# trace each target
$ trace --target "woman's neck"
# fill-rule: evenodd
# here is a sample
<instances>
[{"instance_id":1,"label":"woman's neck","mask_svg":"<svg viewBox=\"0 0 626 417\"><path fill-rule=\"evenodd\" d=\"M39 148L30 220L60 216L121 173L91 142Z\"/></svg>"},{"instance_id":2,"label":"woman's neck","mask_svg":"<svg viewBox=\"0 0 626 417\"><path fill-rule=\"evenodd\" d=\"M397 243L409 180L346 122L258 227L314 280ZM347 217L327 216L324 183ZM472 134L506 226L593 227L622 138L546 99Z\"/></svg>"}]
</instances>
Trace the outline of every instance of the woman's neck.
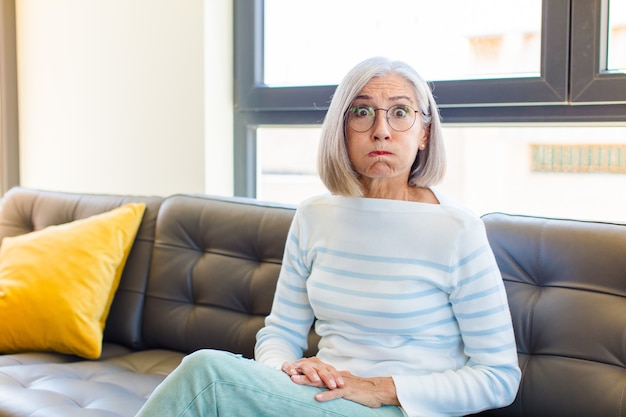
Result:
<instances>
[{"instance_id":1,"label":"woman's neck","mask_svg":"<svg viewBox=\"0 0 626 417\"><path fill-rule=\"evenodd\" d=\"M393 184L377 181L371 181L366 183L362 183L363 193L363 197L370 198L386 199L418 202L434 204L440 204L433 192L428 188L423 188L410 186L408 183L398 184Z\"/></svg>"}]
</instances>

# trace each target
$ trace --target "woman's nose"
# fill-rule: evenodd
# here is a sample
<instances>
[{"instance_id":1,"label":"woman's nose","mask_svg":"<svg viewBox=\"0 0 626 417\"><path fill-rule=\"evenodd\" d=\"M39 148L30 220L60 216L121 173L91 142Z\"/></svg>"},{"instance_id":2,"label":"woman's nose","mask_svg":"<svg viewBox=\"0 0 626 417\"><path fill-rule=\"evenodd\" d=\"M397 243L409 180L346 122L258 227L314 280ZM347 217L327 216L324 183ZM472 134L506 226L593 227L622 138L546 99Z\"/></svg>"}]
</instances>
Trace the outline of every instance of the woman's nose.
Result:
<instances>
[{"instance_id":1,"label":"woman's nose","mask_svg":"<svg viewBox=\"0 0 626 417\"><path fill-rule=\"evenodd\" d=\"M376 116L374 124L372 128L372 140L386 140L390 139L390 127L386 117L386 113L379 109L377 116Z\"/></svg>"}]
</instances>

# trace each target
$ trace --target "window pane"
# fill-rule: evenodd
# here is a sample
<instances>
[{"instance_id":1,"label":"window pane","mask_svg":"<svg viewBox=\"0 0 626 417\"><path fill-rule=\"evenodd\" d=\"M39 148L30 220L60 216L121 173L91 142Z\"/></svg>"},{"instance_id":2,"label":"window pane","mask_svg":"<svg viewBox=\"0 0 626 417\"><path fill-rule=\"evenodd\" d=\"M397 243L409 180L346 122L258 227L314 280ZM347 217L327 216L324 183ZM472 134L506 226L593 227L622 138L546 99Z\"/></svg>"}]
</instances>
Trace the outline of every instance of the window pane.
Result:
<instances>
[{"instance_id":1,"label":"window pane","mask_svg":"<svg viewBox=\"0 0 626 417\"><path fill-rule=\"evenodd\" d=\"M479 214L495 211L524 214L581 219L616 221L626 221L626 182L626 126L575 126L528 126L460 127L446 126L444 132L448 154L448 172L441 188Z\"/></svg>"},{"instance_id":2,"label":"window pane","mask_svg":"<svg viewBox=\"0 0 626 417\"><path fill-rule=\"evenodd\" d=\"M289 0L265 0L264 83L275 86L316 85L334 85L357 62L374 55L381 55L406 61L417 69L428 80L437 80L539 76L540 70L541 32L541 0L438 0L364 0L358 1L318 0L314 2L304 2Z\"/></svg>"},{"instance_id":3,"label":"window pane","mask_svg":"<svg viewBox=\"0 0 626 417\"><path fill-rule=\"evenodd\" d=\"M609 21L607 70L614 71L626 72L626 0L610 0L609 5Z\"/></svg>"},{"instance_id":4,"label":"window pane","mask_svg":"<svg viewBox=\"0 0 626 417\"><path fill-rule=\"evenodd\" d=\"M257 129L257 196L260 200L297 204L308 197L327 192L317 173L317 150L320 132L320 128L308 128L280 127L272 128L266 127Z\"/></svg>"},{"instance_id":5,"label":"window pane","mask_svg":"<svg viewBox=\"0 0 626 417\"><path fill-rule=\"evenodd\" d=\"M448 170L445 180L438 188L480 215L488 212L497 211L521 214L610 221L626 221L626 140L626 126L531 126L462 126L444 125L444 134L448 156ZM258 134L259 166L257 195L259 199L297 204L307 197L327 192L316 174L316 157L319 128L260 128Z\"/></svg>"}]
</instances>

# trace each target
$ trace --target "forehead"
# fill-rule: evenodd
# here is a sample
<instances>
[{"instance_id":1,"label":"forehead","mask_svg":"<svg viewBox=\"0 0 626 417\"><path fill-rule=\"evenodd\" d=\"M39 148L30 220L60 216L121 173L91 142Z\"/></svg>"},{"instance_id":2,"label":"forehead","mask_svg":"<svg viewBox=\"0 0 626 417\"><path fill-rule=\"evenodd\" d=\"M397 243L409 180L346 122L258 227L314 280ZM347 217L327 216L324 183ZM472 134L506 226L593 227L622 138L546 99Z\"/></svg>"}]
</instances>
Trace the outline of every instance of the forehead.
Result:
<instances>
[{"instance_id":1,"label":"forehead","mask_svg":"<svg viewBox=\"0 0 626 417\"><path fill-rule=\"evenodd\" d=\"M357 98L361 98L379 100L395 100L403 98L408 99L412 102L416 102L415 94L411 83L402 76L394 73L390 73L380 77L374 77L364 86L357 96Z\"/></svg>"}]
</instances>

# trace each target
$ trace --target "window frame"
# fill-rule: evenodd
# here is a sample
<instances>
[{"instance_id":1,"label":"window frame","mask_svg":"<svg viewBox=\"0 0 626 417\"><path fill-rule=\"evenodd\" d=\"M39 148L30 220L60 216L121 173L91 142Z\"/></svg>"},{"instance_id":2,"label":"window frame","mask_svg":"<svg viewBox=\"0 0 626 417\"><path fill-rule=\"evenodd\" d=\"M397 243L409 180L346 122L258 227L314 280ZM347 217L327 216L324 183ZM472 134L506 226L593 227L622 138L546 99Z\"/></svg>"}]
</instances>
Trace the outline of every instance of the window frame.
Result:
<instances>
[{"instance_id":1,"label":"window frame","mask_svg":"<svg viewBox=\"0 0 626 417\"><path fill-rule=\"evenodd\" d=\"M572 14L572 28L586 28L586 30L572 31L572 35L571 93L571 100L573 104L582 103L626 103L626 74L606 71L606 55L601 55L606 51L608 32L608 10L609 0L573 0Z\"/></svg>"},{"instance_id":2,"label":"window frame","mask_svg":"<svg viewBox=\"0 0 626 417\"><path fill-rule=\"evenodd\" d=\"M619 92L626 91L626 75L608 73L600 69L600 55L603 40L601 19L606 11L608 0L542 0L541 72L538 77L440 81L433 81L443 123L523 123L626 122L626 97ZM269 87L263 83L263 18L264 0L234 0L235 47L234 184L235 195L256 197L256 129L260 126L320 125L336 85L292 87ZM584 48L591 48L593 52L591 59Z\"/></svg>"},{"instance_id":3,"label":"window frame","mask_svg":"<svg viewBox=\"0 0 626 417\"><path fill-rule=\"evenodd\" d=\"M17 60L16 47L16 12L14 0L3 0L0 5L0 128L0 196L13 187L19 185L19 147L18 124Z\"/></svg>"}]
</instances>

